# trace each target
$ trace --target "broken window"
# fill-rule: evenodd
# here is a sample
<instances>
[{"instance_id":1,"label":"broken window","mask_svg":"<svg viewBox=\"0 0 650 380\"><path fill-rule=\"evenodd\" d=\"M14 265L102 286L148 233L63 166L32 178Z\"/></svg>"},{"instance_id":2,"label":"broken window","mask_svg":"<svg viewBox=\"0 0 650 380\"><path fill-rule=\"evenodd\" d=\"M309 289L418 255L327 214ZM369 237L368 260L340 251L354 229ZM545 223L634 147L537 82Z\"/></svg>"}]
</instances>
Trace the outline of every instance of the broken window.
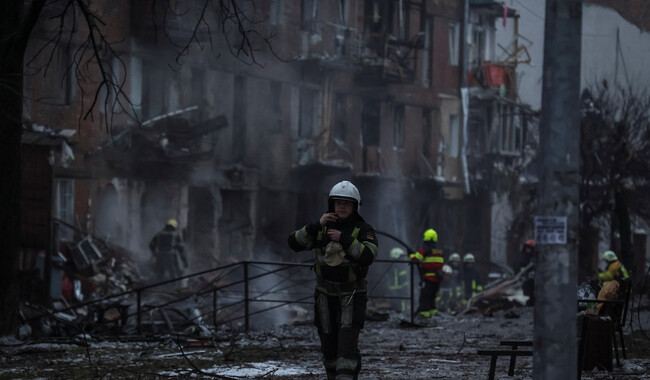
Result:
<instances>
[{"instance_id":1,"label":"broken window","mask_svg":"<svg viewBox=\"0 0 650 380\"><path fill-rule=\"evenodd\" d=\"M270 132L275 133L281 133L282 131L283 118L282 117L282 86L281 82L271 82L270 88L271 96L271 107L272 117L270 121Z\"/></svg>"},{"instance_id":2,"label":"broken window","mask_svg":"<svg viewBox=\"0 0 650 380\"><path fill-rule=\"evenodd\" d=\"M318 94L316 90L308 88L302 88L300 92L300 114L299 129L298 133L300 138L312 138L316 117L316 112L318 111L317 102Z\"/></svg>"},{"instance_id":3,"label":"broken window","mask_svg":"<svg viewBox=\"0 0 650 380\"><path fill-rule=\"evenodd\" d=\"M450 65L455 66L459 66L459 57L460 35L460 24L457 22L450 22L449 25L449 56L450 60L449 61Z\"/></svg>"},{"instance_id":4,"label":"broken window","mask_svg":"<svg viewBox=\"0 0 650 380\"><path fill-rule=\"evenodd\" d=\"M500 116L499 121L499 130L500 152L503 154L513 154L518 155L521 150L523 133L522 130L522 122L518 110L515 106L507 104L500 104L499 107Z\"/></svg>"},{"instance_id":5,"label":"broken window","mask_svg":"<svg viewBox=\"0 0 650 380\"><path fill-rule=\"evenodd\" d=\"M428 15L425 21L424 32L424 44L422 56L422 86L425 88L429 88L431 84L431 64L432 60L431 37L431 33L433 18Z\"/></svg>"},{"instance_id":6,"label":"broken window","mask_svg":"<svg viewBox=\"0 0 650 380\"><path fill-rule=\"evenodd\" d=\"M168 74L164 72L166 69L150 61L144 63L145 70L143 71L142 80L142 87L143 91L142 96L142 114L145 121L165 113L167 109L166 98L167 91L166 80Z\"/></svg>"},{"instance_id":7,"label":"broken window","mask_svg":"<svg viewBox=\"0 0 650 380\"><path fill-rule=\"evenodd\" d=\"M483 17L479 15L478 18L478 23L472 24L470 36L471 36L471 41L469 41L469 56L470 64L474 67L481 64L485 59L484 54L485 50L486 36L484 27L482 24Z\"/></svg>"},{"instance_id":8,"label":"broken window","mask_svg":"<svg viewBox=\"0 0 650 380\"><path fill-rule=\"evenodd\" d=\"M226 190L221 189L222 207L222 212L218 222L219 226L221 249L220 255L222 259L225 257L237 257L240 259L246 259L250 257L245 253L249 243L252 230L252 224L249 213L251 208L249 193L244 191Z\"/></svg>"},{"instance_id":9,"label":"broken window","mask_svg":"<svg viewBox=\"0 0 650 380\"><path fill-rule=\"evenodd\" d=\"M449 127L450 131L449 146L449 156L452 158L457 158L459 154L460 138L460 134L459 119L458 115L449 115Z\"/></svg>"},{"instance_id":10,"label":"broken window","mask_svg":"<svg viewBox=\"0 0 650 380\"><path fill-rule=\"evenodd\" d=\"M472 21L469 27L471 32L467 36L472 39L469 42L469 60L472 66L475 67L486 61L491 61L494 55L494 17L479 14L472 17Z\"/></svg>"},{"instance_id":11,"label":"broken window","mask_svg":"<svg viewBox=\"0 0 650 380\"><path fill-rule=\"evenodd\" d=\"M379 172L379 161L380 125L380 103L375 100L365 100L362 111L362 130L363 152L363 172Z\"/></svg>"},{"instance_id":12,"label":"broken window","mask_svg":"<svg viewBox=\"0 0 650 380\"><path fill-rule=\"evenodd\" d=\"M398 17L399 32L398 37L402 40L409 40L410 16L410 1L400 1L399 3L400 5L397 17Z\"/></svg>"},{"instance_id":13,"label":"broken window","mask_svg":"<svg viewBox=\"0 0 650 380\"><path fill-rule=\"evenodd\" d=\"M301 29L316 32L316 22L318 18L318 0L301 0Z\"/></svg>"},{"instance_id":14,"label":"broken window","mask_svg":"<svg viewBox=\"0 0 650 380\"><path fill-rule=\"evenodd\" d=\"M388 17L389 13L392 15L392 12L389 12L389 6L392 8L393 3L379 0L374 0L372 1L365 1L364 6L365 6L364 11L364 29L366 33L375 34L383 33L385 31L387 22L385 21L392 19Z\"/></svg>"},{"instance_id":15,"label":"broken window","mask_svg":"<svg viewBox=\"0 0 650 380\"><path fill-rule=\"evenodd\" d=\"M445 147L444 136L441 135L438 147L437 164L437 175L439 176L443 176L444 174L444 167L445 161L444 163L445 154L444 156Z\"/></svg>"},{"instance_id":16,"label":"broken window","mask_svg":"<svg viewBox=\"0 0 650 380\"><path fill-rule=\"evenodd\" d=\"M143 84L142 69L142 60L139 58L131 55L129 69L130 98L132 102L132 106L138 116L138 117L142 118L142 88Z\"/></svg>"},{"instance_id":17,"label":"broken window","mask_svg":"<svg viewBox=\"0 0 650 380\"><path fill-rule=\"evenodd\" d=\"M247 122L246 115L247 109L246 105L247 103L246 78L242 76L237 76L234 81L233 96L234 101L233 110L232 155L234 161L243 161L245 156L245 148L246 126Z\"/></svg>"},{"instance_id":18,"label":"broken window","mask_svg":"<svg viewBox=\"0 0 650 380\"><path fill-rule=\"evenodd\" d=\"M422 136L422 150L423 154L427 159L431 158L432 154L432 121L431 110L424 108L422 118L422 127L423 131Z\"/></svg>"},{"instance_id":19,"label":"broken window","mask_svg":"<svg viewBox=\"0 0 650 380\"><path fill-rule=\"evenodd\" d=\"M77 268L83 269L84 268L88 268L91 264L96 263L102 259L102 256L99 250L92 242L90 236L87 236L77 244L72 252L72 258Z\"/></svg>"},{"instance_id":20,"label":"broken window","mask_svg":"<svg viewBox=\"0 0 650 380\"><path fill-rule=\"evenodd\" d=\"M119 85L125 81L125 64L121 58L116 57L111 60L110 66L106 64L102 64L105 73L113 83L112 85L108 84L105 84L101 86L100 96L98 100L100 112L103 116L99 119L103 127L105 122L111 123L113 115L120 112L120 107L117 101L117 95L115 86Z\"/></svg>"},{"instance_id":21,"label":"broken window","mask_svg":"<svg viewBox=\"0 0 650 380\"><path fill-rule=\"evenodd\" d=\"M191 69L191 106L197 106L202 107L204 104L204 87L205 79L204 70L201 68L195 68L197 67Z\"/></svg>"},{"instance_id":22,"label":"broken window","mask_svg":"<svg viewBox=\"0 0 650 380\"><path fill-rule=\"evenodd\" d=\"M55 212L56 218L70 225L74 225L74 180L70 179L55 179L56 195ZM64 241L73 241L73 231L70 227L64 226L59 227L59 240Z\"/></svg>"},{"instance_id":23,"label":"broken window","mask_svg":"<svg viewBox=\"0 0 650 380\"><path fill-rule=\"evenodd\" d=\"M334 127L334 137L342 142L345 142L348 116L347 115L347 97L343 94L337 94L335 97L335 113L334 118L335 122Z\"/></svg>"},{"instance_id":24,"label":"broken window","mask_svg":"<svg viewBox=\"0 0 650 380\"><path fill-rule=\"evenodd\" d=\"M349 1L347 0L339 0L338 3L339 19L339 23L342 25L347 25L348 21L349 9Z\"/></svg>"},{"instance_id":25,"label":"broken window","mask_svg":"<svg viewBox=\"0 0 650 380\"><path fill-rule=\"evenodd\" d=\"M270 0L269 23L272 25L283 25L284 17L283 19L284 5L284 0Z\"/></svg>"},{"instance_id":26,"label":"broken window","mask_svg":"<svg viewBox=\"0 0 650 380\"><path fill-rule=\"evenodd\" d=\"M300 113L300 88L296 86L289 86L289 103L288 107L289 113L289 128L290 136L292 140L297 140L299 137Z\"/></svg>"},{"instance_id":27,"label":"broken window","mask_svg":"<svg viewBox=\"0 0 650 380\"><path fill-rule=\"evenodd\" d=\"M216 224L217 220L216 217L217 213L215 200L210 187L199 187L191 186L188 190L188 217L187 236L184 236L184 240L190 245L198 261L209 265L213 264L216 257L212 257L216 245L218 241L216 234L217 228Z\"/></svg>"},{"instance_id":28,"label":"broken window","mask_svg":"<svg viewBox=\"0 0 650 380\"><path fill-rule=\"evenodd\" d=\"M404 129L405 109L404 105L398 105L395 107L394 114L394 146L395 148L402 149L404 148Z\"/></svg>"},{"instance_id":29,"label":"broken window","mask_svg":"<svg viewBox=\"0 0 650 380\"><path fill-rule=\"evenodd\" d=\"M362 124L363 146L379 146L380 136L380 103L375 100L366 100L364 103L362 113Z\"/></svg>"},{"instance_id":30,"label":"broken window","mask_svg":"<svg viewBox=\"0 0 650 380\"><path fill-rule=\"evenodd\" d=\"M72 80L73 70L68 70L72 64L69 49L58 49L58 65L61 81L54 81L60 85L58 90L54 93L59 95L58 100L60 104L66 105L70 105L72 100L72 92L75 88L72 84Z\"/></svg>"}]
</instances>

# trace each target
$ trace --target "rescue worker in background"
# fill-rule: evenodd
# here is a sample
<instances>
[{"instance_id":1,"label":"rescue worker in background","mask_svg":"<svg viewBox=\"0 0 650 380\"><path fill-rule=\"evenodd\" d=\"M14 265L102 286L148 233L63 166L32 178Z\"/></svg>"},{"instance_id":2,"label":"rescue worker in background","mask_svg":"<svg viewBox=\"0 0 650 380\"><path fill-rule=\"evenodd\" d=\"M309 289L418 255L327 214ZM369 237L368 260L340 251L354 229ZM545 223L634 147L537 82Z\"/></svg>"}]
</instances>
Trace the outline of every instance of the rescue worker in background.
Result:
<instances>
[{"instance_id":1,"label":"rescue worker in background","mask_svg":"<svg viewBox=\"0 0 650 380\"><path fill-rule=\"evenodd\" d=\"M436 298L436 306L438 310L443 312L452 313L454 309L453 306L453 293L451 281L453 275L453 271L450 265L444 263L442 271L442 277L440 283L440 288L438 294Z\"/></svg>"},{"instance_id":2,"label":"rescue worker in background","mask_svg":"<svg viewBox=\"0 0 650 380\"><path fill-rule=\"evenodd\" d=\"M535 302L534 291L535 283L534 278L535 270L534 272L535 260L535 241L531 239L525 242L522 247L519 258L519 271L522 272L527 271L527 273L523 275L523 281L522 286L523 294L529 298L526 302L526 306L533 306Z\"/></svg>"},{"instance_id":3,"label":"rescue worker in background","mask_svg":"<svg viewBox=\"0 0 650 380\"><path fill-rule=\"evenodd\" d=\"M187 259L185 255L181 236L177 233L178 223L175 219L169 219L162 231L158 232L152 239L149 244L149 248L152 254L159 263L161 267L162 275L162 279L165 280L179 277L183 274L178 263L178 258L181 259L185 269L187 266Z\"/></svg>"},{"instance_id":4,"label":"rescue worker in background","mask_svg":"<svg viewBox=\"0 0 650 380\"><path fill-rule=\"evenodd\" d=\"M599 280L603 283L603 285L609 281L614 280L621 282L620 280L629 278L628 272L621 262L618 259L616 254L612 250L608 250L602 253L602 259L606 262L607 266L605 271L599 273L598 276Z\"/></svg>"},{"instance_id":5,"label":"rescue worker in background","mask_svg":"<svg viewBox=\"0 0 650 380\"><path fill-rule=\"evenodd\" d=\"M463 260L462 277L464 293L463 295L465 300L468 301L475 295L483 290L480 280L480 276L478 270L474 266L475 262L475 258L472 253L468 253L463 256Z\"/></svg>"},{"instance_id":6,"label":"rescue worker in background","mask_svg":"<svg viewBox=\"0 0 650 380\"><path fill-rule=\"evenodd\" d=\"M313 249L315 256L314 269L317 281L315 293L315 316L314 320L320 338L323 361L328 379L357 379L361 366L361 356L358 347L358 338L365 321L367 294L366 275L377 254L378 243L374 229L358 213L362 201L358 190L350 181L342 181L333 186L328 196L328 211L323 214L317 222L306 225L289 236L288 244L296 252Z\"/></svg>"},{"instance_id":7,"label":"rescue worker in background","mask_svg":"<svg viewBox=\"0 0 650 380\"><path fill-rule=\"evenodd\" d=\"M449 267L450 272L449 274L445 274L443 282L441 286L441 298L446 304L446 311L453 314L458 310L462 303L463 297L461 257L458 253L452 253L448 259L449 265L445 265L445 267Z\"/></svg>"},{"instance_id":8,"label":"rescue worker in background","mask_svg":"<svg viewBox=\"0 0 650 380\"><path fill-rule=\"evenodd\" d=\"M423 235L423 246L417 252L410 254L410 259L414 261L418 261L421 268L420 272L423 277L423 286L421 290L420 295L418 311L420 315L427 318L437 314L436 299L440 284L444 262L442 251L436 248L438 239L437 232L432 229L427 229Z\"/></svg>"},{"instance_id":9,"label":"rescue worker in background","mask_svg":"<svg viewBox=\"0 0 650 380\"><path fill-rule=\"evenodd\" d=\"M391 296L398 297L404 297L408 296L409 278L408 265L405 264L393 263L392 275L389 279L389 284L388 288L391 292ZM405 299L391 299L391 305L393 309L402 312L406 312L407 300ZM405 255L405 251L401 247L396 247L390 250L390 256L392 260L399 260Z\"/></svg>"}]
</instances>

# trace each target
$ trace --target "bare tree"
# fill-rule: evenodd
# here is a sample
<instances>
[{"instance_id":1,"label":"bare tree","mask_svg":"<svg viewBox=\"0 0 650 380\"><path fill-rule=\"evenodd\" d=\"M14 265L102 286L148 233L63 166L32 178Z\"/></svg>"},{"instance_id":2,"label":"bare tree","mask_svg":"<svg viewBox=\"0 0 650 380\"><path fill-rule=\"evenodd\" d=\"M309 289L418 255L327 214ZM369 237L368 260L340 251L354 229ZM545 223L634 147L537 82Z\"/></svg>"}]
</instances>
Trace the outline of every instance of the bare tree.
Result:
<instances>
[{"instance_id":1,"label":"bare tree","mask_svg":"<svg viewBox=\"0 0 650 380\"><path fill-rule=\"evenodd\" d=\"M608 222L611 231L610 244L614 249L620 237L620 257L627 268L634 270L631 245L632 223L635 217L650 221L650 202L646 195L650 181L650 95L647 90L618 86L612 89L605 80L601 84L584 91L582 97L581 146L581 231L584 239L597 227L598 220L604 217ZM590 257L581 257L581 263L589 269ZM587 255L593 257L593 252L582 251L581 256Z\"/></svg>"},{"instance_id":2,"label":"bare tree","mask_svg":"<svg viewBox=\"0 0 650 380\"><path fill-rule=\"evenodd\" d=\"M89 0L4 0L0 6L0 107L0 206L0 239L3 243L0 252L0 292L3 296L0 306L0 335L14 331L17 325L18 295L18 258L20 250L21 140L23 121L23 78L26 73L39 73L48 74L57 53L63 51L72 57L63 74L73 80L79 90L79 122L92 117L95 110L102 105L109 111L102 114L105 119L102 125L111 133L115 115L132 119L136 125L140 122L130 99L123 89L126 82L126 68L119 51L120 41L111 41L108 32L109 28L96 10L103 5ZM182 64L182 60L195 49L210 49L218 58L222 50L229 52L243 64L252 65L259 64L258 57L263 48L275 56L271 44L272 35L261 33L259 12L253 0L205 0L194 2L182 2L171 0L144 0L136 2L151 19L156 27L154 35L177 50L176 65ZM168 33L180 16L184 21L179 25L191 25L180 33ZM29 43L40 43L32 57L25 57Z\"/></svg>"}]
</instances>

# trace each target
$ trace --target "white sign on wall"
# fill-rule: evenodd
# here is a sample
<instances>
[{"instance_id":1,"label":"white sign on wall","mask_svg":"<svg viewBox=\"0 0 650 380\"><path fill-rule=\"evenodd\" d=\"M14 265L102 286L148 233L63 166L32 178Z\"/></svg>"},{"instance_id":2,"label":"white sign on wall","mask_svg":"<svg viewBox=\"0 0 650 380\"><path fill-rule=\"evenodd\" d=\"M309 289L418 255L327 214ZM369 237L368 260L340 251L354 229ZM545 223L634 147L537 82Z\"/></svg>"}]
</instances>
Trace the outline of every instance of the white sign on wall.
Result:
<instances>
[{"instance_id":1,"label":"white sign on wall","mask_svg":"<svg viewBox=\"0 0 650 380\"><path fill-rule=\"evenodd\" d=\"M535 228L534 232L535 236L535 243L544 245L559 244L567 244L567 216L535 216L534 220Z\"/></svg>"}]
</instances>

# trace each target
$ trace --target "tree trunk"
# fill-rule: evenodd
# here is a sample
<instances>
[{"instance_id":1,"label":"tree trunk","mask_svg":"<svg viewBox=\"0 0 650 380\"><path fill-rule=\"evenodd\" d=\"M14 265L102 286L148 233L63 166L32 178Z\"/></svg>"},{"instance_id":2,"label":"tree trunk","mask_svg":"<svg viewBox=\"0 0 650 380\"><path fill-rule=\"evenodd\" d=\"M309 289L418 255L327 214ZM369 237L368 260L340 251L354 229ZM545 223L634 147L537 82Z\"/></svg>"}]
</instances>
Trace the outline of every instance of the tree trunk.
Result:
<instances>
[{"instance_id":1,"label":"tree trunk","mask_svg":"<svg viewBox=\"0 0 650 380\"><path fill-rule=\"evenodd\" d=\"M578 284L589 280L597 272L598 266L598 260L594 260L599 256L598 248L599 236L599 231L588 223L590 222L583 222L579 231L580 237L579 243L578 274Z\"/></svg>"},{"instance_id":2,"label":"tree trunk","mask_svg":"<svg viewBox=\"0 0 650 380\"><path fill-rule=\"evenodd\" d=\"M5 335L14 331L17 326L18 304L18 260L20 249L20 213L21 151L22 117L23 57L24 50L16 52L16 32L19 28L22 11L22 1L5 1L0 8L0 35L10 37L0 41L0 84L0 153L0 226L0 240L2 244L0 251L0 293L2 297L0 304L0 335Z\"/></svg>"}]
</instances>

